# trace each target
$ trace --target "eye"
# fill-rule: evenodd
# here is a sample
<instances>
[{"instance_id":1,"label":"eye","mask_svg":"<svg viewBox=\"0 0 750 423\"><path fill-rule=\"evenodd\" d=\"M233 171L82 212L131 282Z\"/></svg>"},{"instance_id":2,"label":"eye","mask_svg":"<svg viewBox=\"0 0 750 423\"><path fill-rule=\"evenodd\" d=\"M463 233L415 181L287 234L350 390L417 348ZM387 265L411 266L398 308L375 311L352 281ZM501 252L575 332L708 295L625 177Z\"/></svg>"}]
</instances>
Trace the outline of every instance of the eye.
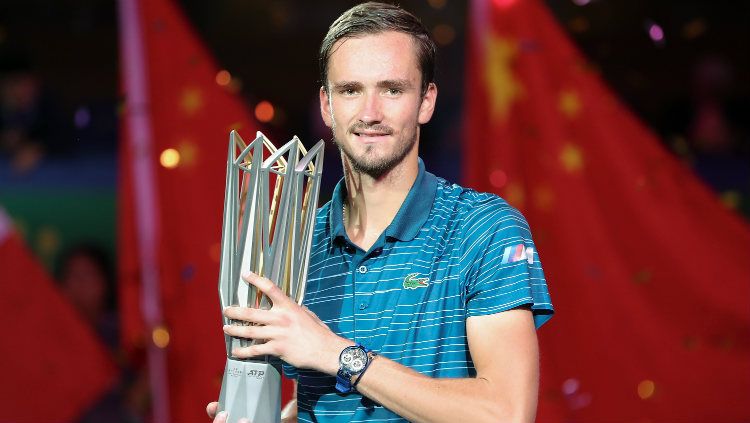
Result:
<instances>
[{"instance_id":1,"label":"eye","mask_svg":"<svg viewBox=\"0 0 750 423\"><path fill-rule=\"evenodd\" d=\"M353 96L357 94L358 92L356 89L352 88L344 88L339 91L340 93L341 94L345 96Z\"/></svg>"},{"instance_id":2,"label":"eye","mask_svg":"<svg viewBox=\"0 0 750 423\"><path fill-rule=\"evenodd\" d=\"M403 91L403 90L399 88L388 88L386 92L387 95L392 96L397 96L404 92Z\"/></svg>"}]
</instances>

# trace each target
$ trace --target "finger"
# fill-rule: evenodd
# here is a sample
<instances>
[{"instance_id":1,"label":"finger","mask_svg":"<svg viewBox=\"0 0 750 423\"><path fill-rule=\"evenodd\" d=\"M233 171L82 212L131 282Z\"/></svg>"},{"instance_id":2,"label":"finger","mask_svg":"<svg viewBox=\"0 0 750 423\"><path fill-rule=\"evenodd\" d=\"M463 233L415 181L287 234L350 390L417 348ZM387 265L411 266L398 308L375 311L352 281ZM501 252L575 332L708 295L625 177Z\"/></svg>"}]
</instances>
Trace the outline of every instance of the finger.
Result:
<instances>
[{"instance_id":1,"label":"finger","mask_svg":"<svg viewBox=\"0 0 750 423\"><path fill-rule=\"evenodd\" d=\"M207 405L206 410L209 417L212 418L216 417L217 407L218 409L218 402L212 402Z\"/></svg>"},{"instance_id":2,"label":"finger","mask_svg":"<svg viewBox=\"0 0 750 423\"><path fill-rule=\"evenodd\" d=\"M252 422L248 419L246 418L242 418L237 422L240 423L250 423Z\"/></svg>"},{"instance_id":3,"label":"finger","mask_svg":"<svg viewBox=\"0 0 750 423\"><path fill-rule=\"evenodd\" d=\"M239 358L248 358L266 355L277 355L274 346L274 342L267 342L267 343L251 345L252 346L242 347L236 348L232 350L232 356Z\"/></svg>"},{"instance_id":4,"label":"finger","mask_svg":"<svg viewBox=\"0 0 750 423\"><path fill-rule=\"evenodd\" d=\"M228 417L228 413L225 411L220 411L216 416L213 422L214 423L226 423Z\"/></svg>"},{"instance_id":5,"label":"finger","mask_svg":"<svg viewBox=\"0 0 750 423\"><path fill-rule=\"evenodd\" d=\"M225 333L231 336L250 339L274 339L278 331L276 328L267 326L249 326L229 325L225 325L223 329Z\"/></svg>"},{"instance_id":6,"label":"finger","mask_svg":"<svg viewBox=\"0 0 750 423\"><path fill-rule=\"evenodd\" d=\"M274 314L267 310L237 306L230 306L224 309L224 314L228 319L239 320L252 323L266 325L272 324L276 321Z\"/></svg>"},{"instance_id":7,"label":"finger","mask_svg":"<svg viewBox=\"0 0 750 423\"><path fill-rule=\"evenodd\" d=\"M248 273L241 275L246 282L255 286L262 292L268 296L274 304L280 304L286 301L290 301L288 297L281 291L275 283L268 279L260 276L252 272L248 272Z\"/></svg>"}]
</instances>

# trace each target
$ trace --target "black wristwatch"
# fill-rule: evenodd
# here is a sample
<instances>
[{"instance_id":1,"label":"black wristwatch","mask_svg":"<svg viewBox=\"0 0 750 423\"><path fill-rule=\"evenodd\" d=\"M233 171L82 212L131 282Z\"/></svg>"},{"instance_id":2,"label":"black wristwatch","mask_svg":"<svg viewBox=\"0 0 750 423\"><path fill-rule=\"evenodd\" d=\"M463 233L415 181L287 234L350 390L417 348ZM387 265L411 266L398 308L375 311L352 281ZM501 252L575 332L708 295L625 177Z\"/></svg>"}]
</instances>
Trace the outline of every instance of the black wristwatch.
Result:
<instances>
[{"instance_id":1,"label":"black wristwatch","mask_svg":"<svg viewBox=\"0 0 750 423\"><path fill-rule=\"evenodd\" d=\"M356 375L361 375L368 367L371 359L370 355L371 351L360 344L347 347L342 350L339 357L339 369L336 378L336 390L342 393L349 393L354 391L351 381L352 377Z\"/></svg>"}]
</instances>

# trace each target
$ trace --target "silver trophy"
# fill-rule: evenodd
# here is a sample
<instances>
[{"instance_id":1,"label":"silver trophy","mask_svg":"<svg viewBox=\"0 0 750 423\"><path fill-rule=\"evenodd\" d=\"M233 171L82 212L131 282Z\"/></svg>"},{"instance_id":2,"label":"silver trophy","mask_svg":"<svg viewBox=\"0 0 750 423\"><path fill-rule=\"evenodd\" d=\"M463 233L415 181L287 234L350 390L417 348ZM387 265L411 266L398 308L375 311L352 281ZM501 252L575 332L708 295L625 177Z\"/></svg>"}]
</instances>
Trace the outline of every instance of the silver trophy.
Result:
<instances>
[{"instance_id":1,"label":"silver trophy","mask_svg":"<svg viewBox=\"0 0 750 423\"><path fill-rule=\"evenodd\" d=\"M249 270L274 281L285 294L301 305L304 294L323 164L324 142L320 141L308 152L296 136L278 150L260 131L250 144L246 144L236 131L231 131L229 141L219 283L219 293L222 310L229 305L267 309L272 305L269 299L253 286L243 281L241 275ZM248 418L254 423L275 423L280 421L280 374L267 357L260 359L239 359L232 355L233 348L247 346L263 340L249 340L225 335L227 361L219 399L219 411L228 411L228 423L235 423L241 418ZM246 322L230 321L224 317L224 324L246 324Z\"/></svg>"}]
</instances>

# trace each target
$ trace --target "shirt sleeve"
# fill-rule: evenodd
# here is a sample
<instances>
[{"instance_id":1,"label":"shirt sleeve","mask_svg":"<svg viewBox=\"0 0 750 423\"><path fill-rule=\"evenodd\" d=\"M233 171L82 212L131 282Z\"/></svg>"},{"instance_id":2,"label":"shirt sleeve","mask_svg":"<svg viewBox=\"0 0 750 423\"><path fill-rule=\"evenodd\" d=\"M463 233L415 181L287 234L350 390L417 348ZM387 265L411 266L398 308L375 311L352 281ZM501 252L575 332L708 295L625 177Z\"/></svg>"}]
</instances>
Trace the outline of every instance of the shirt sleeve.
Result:
<instances>
[{"instance_id":1,"label":"shirt sleeve","mask_svg":"<svg viewBox=\"0 0 750 423\"><path fill-rule=\"evenodd\" d=\"M533 242L528 224L520 213L496 196L497 200L472 211L465 224L464 237L465 252L462 262L466 265L464 284L467 317L492 314L523 306L530 306L537 328L550 319L554 311L537 249Z\"/></svg>"},{"instance_id":2,"label":"shirt sleeve","mask_svg":"<svg viewBox=\"0 0 750 423\"><path fill-rule=\"evenodd\" d=\"M293 379L298 379L298 373L297 368L287 363L282 361L282 367L283 373L286 378Z\"/></svg>"}]
</instances>

